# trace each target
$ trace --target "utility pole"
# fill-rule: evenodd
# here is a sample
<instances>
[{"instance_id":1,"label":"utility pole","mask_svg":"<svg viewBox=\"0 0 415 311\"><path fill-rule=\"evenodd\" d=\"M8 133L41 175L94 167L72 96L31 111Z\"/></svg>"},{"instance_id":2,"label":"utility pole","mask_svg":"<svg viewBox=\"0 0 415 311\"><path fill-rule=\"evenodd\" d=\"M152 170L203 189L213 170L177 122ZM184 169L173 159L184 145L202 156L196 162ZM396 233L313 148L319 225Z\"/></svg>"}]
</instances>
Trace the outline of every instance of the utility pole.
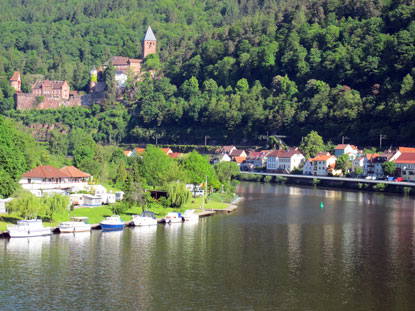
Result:
<instances>
[{"instance_id":1,"label":"utility pole","mask_svg":"<svg viewBox=\"0 0 415 311\"><path fill-rule=\"evenodd\" d=\"M342 144L344 144L344 140L346 139L350 139L346 136L342 136Z\"/></svg>"},{"instance_id":2,"label":"utility pole","mask_svg":"<svg viewBox=\"0 0 415 311\"><path fill-rule=\"evenodd\" d=\"M160 138L160 134L157 134L156 132L155 136L156 142L156 146L158 146L158 138Z\"/></svg>"},{"instance_id":3,"label":"utility pole","mask_svg":"<svg viewBox=\"0 0 415 311\"><path fill-rule=\"evenodd\" d=\"M380 140L379 149L381 152L382 145L382 141L383 139L387 139L387 135L384 135L380 134Z\"/></svg>"},{"instance_id":4,"label":"utility pole","mask_svg":"<svg viewBox=\"0 0 415 311\"><path fill-rule=\"evenodd\" d=\"M207 145L207 139L210 139L210 136L205 135L205 148Z\"/></svg>"}]
</instances>

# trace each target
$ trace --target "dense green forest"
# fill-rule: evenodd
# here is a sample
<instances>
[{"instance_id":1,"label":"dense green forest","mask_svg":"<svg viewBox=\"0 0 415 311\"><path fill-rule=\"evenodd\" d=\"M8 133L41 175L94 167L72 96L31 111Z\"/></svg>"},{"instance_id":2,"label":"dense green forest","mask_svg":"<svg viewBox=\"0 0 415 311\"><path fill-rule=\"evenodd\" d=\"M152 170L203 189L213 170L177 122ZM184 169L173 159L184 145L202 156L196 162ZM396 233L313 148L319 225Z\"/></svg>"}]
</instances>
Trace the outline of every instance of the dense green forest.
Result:
<instances>
[{"instance_id":1,"label":"dense green forest","mask_svg":"<svg viewBox=\"0 0 415 311\"><path fill-rule=\"evenodd\" d=\"M377 0L238 0L178 0L67 0L51 2L44 0L0 0L0 74L4 79L0 83L0 112L27 125L35 123L59 123L68 128L80 127L102 143L130 143L153 142L156 136L163 143L203 143L205 135L216 143L261 144L259 138L268 132L286 135L289 143L298 145L302 137L314 129L326 139L339 144L342 135L348 136L353 144L377 145L380 134L388 134L387 144L414 145L415 120L415 1ZM7 80L16 69L23 73L23 90L29 90L31 81L41 76L53 79L67 79L73 89L87 91L89 80L88 73L92 65L100 65L112 55L141 57L141 40L149 24L157 37L160 66L155 66L156 78L147 76L136 85L132 85L121 104L109 99L105 105L55 111L13 111L13 91L7 87Z\"/></svg>"}]
</instances>

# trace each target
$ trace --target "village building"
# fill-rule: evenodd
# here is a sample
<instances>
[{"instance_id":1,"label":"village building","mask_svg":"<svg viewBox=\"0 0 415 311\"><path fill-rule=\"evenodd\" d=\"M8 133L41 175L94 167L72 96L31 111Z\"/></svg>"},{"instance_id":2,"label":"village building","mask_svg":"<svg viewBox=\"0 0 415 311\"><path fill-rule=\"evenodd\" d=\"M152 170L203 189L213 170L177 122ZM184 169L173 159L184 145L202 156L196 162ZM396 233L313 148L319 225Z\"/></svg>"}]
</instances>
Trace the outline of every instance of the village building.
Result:
<instances>
[{"instance_id":1,"label":"village building","mask_svg":"<svg viewBox=\"0 0 415 311\"><path fill-rule=\"evenodd\" d=\"M16 110L33 109L56 109L62 106L71 107L81 105L81 96L76 93L71 92L67 81L52 81L47 79L42 81L36 81L32 86L32 93L21 93L21 85L20 74L19 72L15 72L10 80L10 84L16 91Z\"/></svg>"},{"instance_id":2,"label":"village building","mask_svg":"<svg viewBox=\"0 0 415 311\"><path fill-rule=\"evenodd\" d=\"M64 191L83 190L88 186L88 182L92 177L88 174L79 170L74 167L65 167L60 170L52 166L45 165L47 166L39 166L23 174L19 182L22 188L30 191L37 195L44 191L48 192L49 191L62 190Z\"/></svg>"},{"instance_id":3,"label":"village building","mask_svg":"<svg viewBox=\"0 0 415 311\"><path fill-rule=\"evenodd\" d=\"M267 165L267 171L271 172L282 173L289 173L293 170L299 167L305 160L305 158L300 151L296 148L290 148L287 150L281 149L272 151L268 154Z\"/></svg>"},{"instance_id":4,"label":"village building","mask_svg":"<svg viewBox=\"0 0 415 311\"><path fill-rule=\"evenodd\" d=\"M272 151L267 150L264 150L260 151L251 151L246 158L245 163L240 167L248 170L252 169L257 168L262 168L266 166L267 162L267 158L268 154Z\"/></svg>"},{"instance_id":5,"label":"village building","mask_svg":"<svg viewBox=\"0 0 415 311\"><path fill-rule=\"evenodd\" d=\"M331 172L332 174L336 174L336 171L334 171L334 167L336 162L336 157L328 152L319 152L315 157L308 160L305 164L303 168L303 174L317 176L326 176ZM311 165L311 171L309 167L309 166Z\"/></svg>"},{"instance_id":6,"label":"village building","mask_svg":"<svg viewBox=\"0 0 415 311\"><path fill-rule=\"evenodd\" d=\"M229 154L229 155L232 159L236 157L240 157L245 158L247 157L247 155L245 151L241 149L236 149L232 150Z\"/></svg>"},{"instance_id":7,"label":"village building","mask_svg":"<svg viewBox=\"0 0 415 311\"><path fill-rule=\"evenodd\" d=\"M395 161L401 154L402 153L398 150L394 151L389 150L379 155L373 160L374 168L374 174L372 174L378 178L384 177L383 169L382 168L382 164L387 161Z\"/></svg>"},{"instance_id":8,"label":"village building","mask_svg":"<svg viewBox=\"0 0 415 311\"><path fill-rule=\"evenodd\" d=\"M413 152L405 152L407 153L402 153L395 161L397 174L404 178L405 181L415 181L415 153Z\"/></svg>"},{"instance_id":9,"label":"village building","mask_svg":"<svg viewBox=\"0 0 415 311\"><path fill-rule=\"evenodd\" d=\"M366 154L363 161L363 175L366 176L373 176L374 174L374 159L380 154L374 153L376 154Z\"/></svg>"},{"instance_id":10,"label":"village building","mask_svg":"<svg viewBox=\"0 0 415 311\"><path fill-rule=\"evenodd\" d=\"M334 154L337 158L342 155L344 154L348 154L349 155L349 159L351 160L355 159L358 153L358 149L356 146L348 144L338 144L335 149Z\"/></svg>"},{"instance_id":11,"label":"village building","mask_svg":"<svg viewBox=\"0 0 415 311\"><path fill-rule=\"evenodd\" d=\"M150 26L149 26L147 30L145 35L142 40L143 59L136 59L127 57L119 56L114 56L103 64L104 69L108 67L111 62L115 69L115 75L116 85L118 89L125 87L128 79L129 75L135 80L141 73L142 65L145 59L148 55L157 53L157 41L155 36Z\"/></svg>"},{"instance_id":12,"label":"village building","mask_svg":"<svg viewBox=\"0 0 415 311\"><path fill-rule=\"evenodd\" d=\"M217 153L228 154L228 155L233 151L238 149L234 146L223 146L221 149L217 150Z\"/></svg>"},{"instance_id":13,"label":"village building","mask_svg":"<svg viewBox=\"0 0 415 311\"><path fill-rule=\"evenodd\" d=\"M352 161L352 171L355 172L356 172L356 168L359 167L362 169L362 173L363 171L365 157L361 156L357 157Z\"/></svg>"},{"instance_id":14,"label":"village building","mask_svg":"<svg viewBox=\"0 0 415 311\"><path fill-rule=\"evenodd\" d=\"M231 158L228 154L224 153L224 154L215 155L211 160L210 163L213 164L219 163L222 162L231 162L232 159Z\"/></svg>"},{"instance_id":15,"label":"village building","mask_svg":"<svg viewBox=\"0 0 415 311\"><path fill-rule=\"evenodd\" d=\"M302 169L303 176L304 175L311 175L309 176L313 175L313 171L312 158L310 158L306 160L304 165Z\"/></svg>"}]
</instances>

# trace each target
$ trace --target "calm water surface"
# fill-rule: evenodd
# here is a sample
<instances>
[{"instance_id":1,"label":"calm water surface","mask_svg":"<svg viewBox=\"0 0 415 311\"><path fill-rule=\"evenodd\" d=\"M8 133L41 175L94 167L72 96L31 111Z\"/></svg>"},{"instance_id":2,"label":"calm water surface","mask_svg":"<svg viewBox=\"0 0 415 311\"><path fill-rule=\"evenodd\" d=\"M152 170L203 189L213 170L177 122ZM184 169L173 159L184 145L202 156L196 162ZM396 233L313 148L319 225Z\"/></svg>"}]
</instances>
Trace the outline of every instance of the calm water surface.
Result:
<instances>
[{"instance_id":1,"label":"calm water surface","mask_svg":"<svg viewBox=\"0 0 415 311\"><path fill-rule=\"evenodd\" d=\"M202 219L196 224L159 225L152 228L128 228L121 232L99 232L25 239L0 240L0 310L257 310L415 310L415 199L380 194L338 191L254 183L242 183L238 190L245 200L233 215L219 215ZM325 207L319 208L322 201Z\"/></svg>"}]
</instances>

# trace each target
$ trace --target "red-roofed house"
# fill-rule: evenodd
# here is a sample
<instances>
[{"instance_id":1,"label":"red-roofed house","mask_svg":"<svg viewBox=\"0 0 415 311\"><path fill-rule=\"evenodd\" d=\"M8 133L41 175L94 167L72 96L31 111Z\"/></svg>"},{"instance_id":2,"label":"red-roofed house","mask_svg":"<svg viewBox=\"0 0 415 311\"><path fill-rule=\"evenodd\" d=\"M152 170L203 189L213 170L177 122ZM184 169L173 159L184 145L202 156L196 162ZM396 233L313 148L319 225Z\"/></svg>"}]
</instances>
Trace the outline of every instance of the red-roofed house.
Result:
<instances>
[{"instance_id":1,"label":"red-roofed house","mask_svg":"<svg viewBox=\"0 0 415 311\"><path fill-rule=\"evenodd\" d=\"M405 147L399 147L399 152L400 150L401 154L408 153L415 153L415 148Z\"/></svg>"},{"instance_id":2,"label":"red-roofed house","mask_svg":"<svg viewBox=\"0 0 415 311\"><path fill-rule=\"evenodd\" d=\"M239 166L246 160L246 157L242 157L234 156L232 161L236 162Z\"/></svg>"},{"instance_id":3,"label":"red-roofed house","mask_svg":"<svg viewBox=\"0 0 415 311\"><path fill-rule=\"evenodd\" d=\"M272 151L268 154L267 161L267 171L274 172L282 172L289 173L294 169L299 167L301 163L305 162L305 158L300 151L296 148L290 148L287 150L281 149Z\"/></svg>"},{"instance_id":4,"label":"red-roofed house","mask_svg":"<svg viewBox=\"0 0 415 311\"><path fill-rule=\"evenodd\" d=\"M126 150L124 151L123 151L125 156L130 157L132 155L132 151L130 150Z\"/></svg>"},{"instance_id":5,"label":"red-roofed house","mask_svg":"<svg viewBox=\"0 0 415 311\"><path fill-rule=\"evenodd\" d=\"M56 167L45 165L47 166L39 166L23 174L19 182L22 188L30 191L49 190L55 190L57 189L70 191L72 187L83 190L88 185L88 181L91 177L90 175L79 170L74 167L65 167L60 170L55 168Z\"/></svg>"},{"instance_id":6,"label":"red-roofed house","mask_svg":"<svg viewBox=\"0 0 415 311\"><path fill-rule=\"evenodd\" d=\"M404 180L409 181L415 181L415 153L409 152L410 153L406 152L407 153L402 153L395 161L397 170L404 179Z\"/></svg>"},{"instance_id":7,"label":"red-roofed house","mask_svg":"<svg viewBox=\"0 0 415 311\"><path fill-rule=\"evenodd\" d=\"M60 169L60 171L64 173L70 177L69 180L71 182L88 182L92 176L91 175L80 170L73 166L66 166Z\"/></svg>"},{"instance_id":8,"label":"red-roofed house","mask_svg":"<svg viewBox=\"0 0 415 311\"><path fill-rule=\"evenodd\" d=\"M336 163L336 157L327 152L323 152L318 154L317 153L316 157L312 158L311 161L313 169L312 174L312 175L317 176L327 176L328 174L328 169L332 168L332 165Z\"/></svg>"},{"instance_id":9,"label":"red-roofed house","mask_svg":"<svg viewBox=\"0 0 415 311\"><path fill-rule=\"evenodd\" d=\"M254 151L250 152L246 159L245 165L252 169L252 168L258 167L261 168L265 166L267 162L267 160L268 154L272 151L267 150L263 150L261 151Z\"/></svg>"},{"instance_id":10,"label":"red-roofed house","mask_svg":"<svg viewBox=\"0 0 415 311\"><path fill-rule=\"evenodd\" d=\"M351 161L352 160L357 157L358 151L358 150L356 146L348 144L340 144L338 145L337 145L334 152L336 157L338 157L342 155L343 154L348 154Z\"/></svg>"}]
</instances>

